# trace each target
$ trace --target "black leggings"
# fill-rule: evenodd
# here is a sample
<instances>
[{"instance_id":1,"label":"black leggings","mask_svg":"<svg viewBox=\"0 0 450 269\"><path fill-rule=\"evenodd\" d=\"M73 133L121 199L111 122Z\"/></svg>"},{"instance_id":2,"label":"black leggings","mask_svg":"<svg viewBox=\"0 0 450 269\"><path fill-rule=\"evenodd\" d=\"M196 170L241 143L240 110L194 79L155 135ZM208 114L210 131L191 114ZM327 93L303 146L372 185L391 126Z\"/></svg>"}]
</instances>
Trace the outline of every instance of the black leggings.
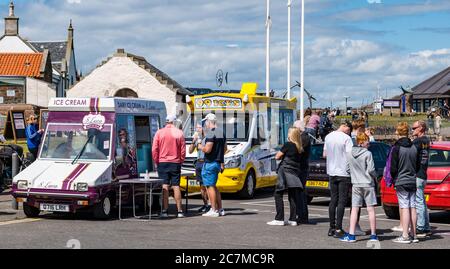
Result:
<instances>
[{"instance_id":1,"label":"black leggings","mask_svg":"<svg viewBox=\"0 0 450 269\"><path fill-rule=\"evenodd\" d=\"M299 197L300 192L300 188L289 188L287 189L288 193L288 197L290 206L290 216L289 220L292 221L297 221L297 205ZM275 191L274 197L275 199L276 211L276 215L275 220L282 221L284 221L284 206L283 197L284 191Z\"/></svg>"},{"instance_id":2,"label":"black leggings","mask_svg":"<svg viewBox=\"0 0 450 269\"><path fill-rule=\"evenodd\" d=\"M29 153L30 152L32 156L32 160L31 161L33 162L37 159L38 155L37 157L38 153L38 148L32 148L34 149L29 149Z\"/></svg>"},{"instance_id":3,"label":"black leggings","mask_svg":"<svg viewBox=\"0 0 450 269\"><path fill-rule=\"evenodd\" d=\"M329 205L329 209L330 227L338 230L342 230L342 224L345 211L345 207L347 203L350 187L351 189L351 181L349 177L334 177L330 177L330 182L331 200Z\"/></svg>"}]
</instances>

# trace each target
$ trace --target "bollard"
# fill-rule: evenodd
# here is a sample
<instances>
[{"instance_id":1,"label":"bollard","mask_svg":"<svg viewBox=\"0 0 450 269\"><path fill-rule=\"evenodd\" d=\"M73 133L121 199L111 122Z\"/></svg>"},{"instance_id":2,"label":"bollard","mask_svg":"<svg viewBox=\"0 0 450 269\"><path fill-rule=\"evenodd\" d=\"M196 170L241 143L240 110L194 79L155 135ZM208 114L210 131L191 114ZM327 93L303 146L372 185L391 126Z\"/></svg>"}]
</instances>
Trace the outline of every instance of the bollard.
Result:
<instances>
[{"instance_id":1,"label":"bollard","mask_svg":"<svg viewBox=\"0 0 450 269\"><path fill-rule=\"evenodd\" d=\"M12 155L12 179L17 175L19 167L19 162L18 155L15 151ZM15 198L12 201L12 209L17 210L18 210L18 204Z\"/></svg>"},{"instance_id":2,"label":"bollard","mask_svg":"<svg viewBox=\"0 0 450 269\"><path fill-rule=\"evenodd\" d=\"M18 174L19 166L19 162L18 155L15 151L12 155L12 179Z\"/></svg>"}]
</instances>

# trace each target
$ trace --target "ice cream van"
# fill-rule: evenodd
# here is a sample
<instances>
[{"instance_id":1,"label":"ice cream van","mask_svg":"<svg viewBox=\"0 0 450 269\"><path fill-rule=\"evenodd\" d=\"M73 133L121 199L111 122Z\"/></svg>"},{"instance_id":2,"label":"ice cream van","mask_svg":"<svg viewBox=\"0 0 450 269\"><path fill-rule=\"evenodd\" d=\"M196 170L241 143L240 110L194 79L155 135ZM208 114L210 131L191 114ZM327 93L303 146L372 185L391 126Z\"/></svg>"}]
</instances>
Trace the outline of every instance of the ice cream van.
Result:
<instances>
[{"instance_id":1,"label":"ice cream van","mask_svg":"<svg viewBox=\"0 0 450 269\"><path fill-rule=\"evenodd\" d=\"M42 211L53 212L65 212L92 211L95 218L104 219L111 217L112 208L118 204L118 182L123 179L136 178L138 174L154 170L151 155L151 144L156 131L161 127L167 113L164 102L140 99L120 98L55 98L50 100L48 118L42 138L37 160L13 179L12 194L16 201L23 204L23 210L27 217L37 217ZM130 189L123 189L123 203L130 199Z\"/></svg>"},{"instance_id":2,"label":"ice cream van","mask_svg":"<svg viewBox=\"0 0 450 269\"><path fill-rule=\"evenodd\" d=\"M240 92L236 93L225 93L217 92L209 94L193 96L188 101L189 115L185 130L187 147L192 143L192 138L197 126L208 113L214 113L218 119L218 128L223 129L227 142L227 151L225 155L225 169L219 176L217 186L220 191L226 193L237 193L244 198L252 198L256 189L275 186L277 178L277 163L275 159L276 153L286 141L288 129L293 126L297 102L296 98L289 99L270 97L257 93L258 84L254 83L244 83ZM188 186L189 192L200 192L200 185L194 176L190 178L182 178L180 186ZM197 152L187 155L183 168L187 170L194 170Z\"/></svg>"}]
</instances>

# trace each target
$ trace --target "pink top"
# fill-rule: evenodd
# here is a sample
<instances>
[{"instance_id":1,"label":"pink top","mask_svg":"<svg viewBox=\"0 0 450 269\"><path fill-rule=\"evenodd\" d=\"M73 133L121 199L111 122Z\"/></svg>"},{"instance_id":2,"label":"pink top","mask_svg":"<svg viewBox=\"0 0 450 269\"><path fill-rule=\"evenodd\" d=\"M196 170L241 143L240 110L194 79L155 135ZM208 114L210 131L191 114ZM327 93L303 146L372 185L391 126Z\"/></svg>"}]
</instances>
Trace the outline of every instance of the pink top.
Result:
<instances>
[{"instance_id":1,"label":"pink top","mask_svg":"<svg viewBox=\"0 0 450 269\"><path fill-rule=\"evenodd\" d=\"M182 131L175 127L171 124L168 124L165 128L158 130L154 138L152 148L152 156L155 163L157 165L160 163L176 163L181 164L184 162L186 154L186 148L185 139Z\"/></svg>"},{"instance_id":2,"label":"pink top","mask_svg":"<svg viewBox=\"0 0 450 269\"><path fill-rule=\"evenodd\" d=\"M315 114L311 116L307 125L306 128L316 129L319 126L320 122L320 117L317 115Z\"/></svg>"}]
</instances>

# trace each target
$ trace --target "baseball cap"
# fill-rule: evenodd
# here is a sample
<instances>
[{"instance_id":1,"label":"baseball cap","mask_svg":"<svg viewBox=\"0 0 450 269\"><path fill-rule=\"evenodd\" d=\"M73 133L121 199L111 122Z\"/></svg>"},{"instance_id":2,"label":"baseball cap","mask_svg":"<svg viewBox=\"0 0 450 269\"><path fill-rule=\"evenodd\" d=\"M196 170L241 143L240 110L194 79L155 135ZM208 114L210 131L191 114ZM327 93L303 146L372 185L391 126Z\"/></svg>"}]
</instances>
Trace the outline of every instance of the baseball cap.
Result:
<instances>
[{"instance_id":1,"label":"baseball cap","mask_svg":"<svg viewBox=\"0 0 450 269\"><path fill-rule=\"evenodd\" d=\"M166 118L166 122L169 122L167 123L171 122L175 122L177 119L175 115L168 115Z\"/></svg>"},{"instance_id":2,"label":"baseball cap","mask_svg":"<svg viewBox=\"0 0 450 269\"><path fill-rule=\"evenodd\" d=\"M207 121L205 120L213 121L217 121L217 118L215 114L210 113L202 120Z\"/></svg>"}]
</instances>

